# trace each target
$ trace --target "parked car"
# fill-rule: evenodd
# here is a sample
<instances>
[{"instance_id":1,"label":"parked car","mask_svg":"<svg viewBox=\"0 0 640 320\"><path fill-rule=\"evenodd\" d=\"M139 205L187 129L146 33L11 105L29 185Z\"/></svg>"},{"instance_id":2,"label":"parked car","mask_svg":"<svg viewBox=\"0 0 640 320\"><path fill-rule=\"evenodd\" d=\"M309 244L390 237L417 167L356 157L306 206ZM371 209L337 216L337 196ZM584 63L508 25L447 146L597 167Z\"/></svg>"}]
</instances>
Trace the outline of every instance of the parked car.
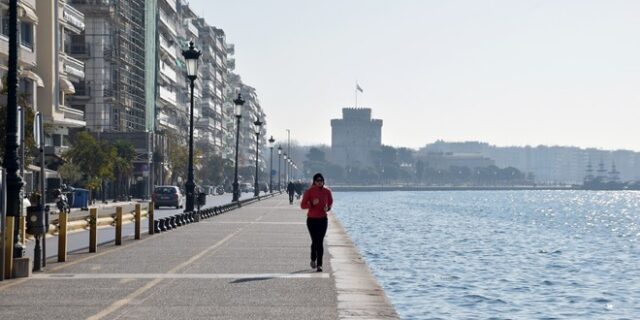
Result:
<instances>
[{"instance_id":1,"label":"parked car","mask_svg":"<svg viewBox=\"0 0 640 320\"><path fill-rule=\"evenodd\" d=\"M222 185L220 185L215 188L215 190L216 194L221 195L223 195L225 193L224 186Z\"/></svg>"},{"instance_id":2,"label":"parked car","mask_svg":"<svg viewBox=\"0 0 640 320\"><path fill-rule=\"evenodd\" d=\"M240 184L240 190L243 194L244 193L254 192L254 187L249 183L244 183Z\"/></svg>"},{"instance_id":3,"label":"parked car","mask_svg":"<svg viewBox=\"0 0 640 320\"><path fill-rule=\"evenodd\" d=\"M154 189L153 196L154 206L156 209L162 206L169 206L174 207L178 209L183 207L182 202L183 204L184 195L177 186L156 186Z\"/></svg>"},{"instance_id":4,"label":"parked car","mask_svg":"<svg viewBox=\"0 0 640 320\"><path fill-rule=\"evenodd\" d=\"M215 195L216 193L216 187L214 186L205 186L205 191L203 191L209 195Z\"/></svg>"}]
</instances>

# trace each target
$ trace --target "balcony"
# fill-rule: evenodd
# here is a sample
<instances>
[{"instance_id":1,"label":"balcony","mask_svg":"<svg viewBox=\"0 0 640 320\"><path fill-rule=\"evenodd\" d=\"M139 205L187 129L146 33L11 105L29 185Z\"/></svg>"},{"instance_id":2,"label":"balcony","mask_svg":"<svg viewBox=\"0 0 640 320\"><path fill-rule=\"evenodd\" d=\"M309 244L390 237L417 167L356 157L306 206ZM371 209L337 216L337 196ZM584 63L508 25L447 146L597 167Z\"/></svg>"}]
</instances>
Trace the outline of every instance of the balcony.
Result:
<instances>
[{"instance_id":1,"label":"balcony","mask_svg":"<svg viewBox=\"0 0 640 320\"><path fill-rule=\"evenodd\" d=\"M206 117L205 118L201 118L196 122L197 127L201 128L205 130L212 131L215 129L215 122L212 118Z\"/></svg>"},{"instance_id":2,"label":"balcony","mask_svg":"<svg viewBox=\"0 0 640 320\"><path fill-rule=\"evenodd\" d=\"M20 45L20 51L18 56L19 58L19 65L22 67L31 68L36 66L36 55L35 51L23 45ZM9 47L8 40L9 42L8 36L0 35L0 58L8 59L8 55Z\"/></svg>"},{"instance_id":3,"label":"balcony","mask_svg":"<svg viewBox=\"0 0 640 320\"><path fill-rule=\"evenodd\" d=\"M177 7L176 0L163 0L173 11L177 13Z\"/></svg>"},{"instance_id":4,"label":"balcony","mask_svg":"<svg viewBox=\"0 0 640 320\"><path fill-rule=\"evenodd\" d=\"M172 83L175 82L176 76L176 72L171 67L164 63L161 63L160 70L161 74L167 77Z\"/></svg>"},{"instance_id":5,"label":"balcony","mask_svg":"<svg viewBox=\"0 0 640 320\"><path fill-rule=\"evenodd\" d=\"M88 86L86 81L80 81L80 82L74 85L75 89L75 93L72 97L71 95L70 98L75 99L90 99L91 96L90 87Z\"/></svg>"},{"instance_id":6,"label":"balcony","mask_svg":"<svg viewBox=\"0 0 640 320\"><path fill-rule=\"evenodd\" d=\"M214 107L214 103L212 99L208 98L204 98L206 99L201 99L200 103L198 104L201 108L205 108L215 111Z\"/></svg>"},{"instance_id":7,"label":"balcony","mask_svg":"<svg viewBox=\"0 0 640 320\"><path fill-rule=\"evenodd\" d=\"M196 40L199 36L199 32L197 27L193 24L192 20L187 20L185 23L186 26L188 31L192 33L193 36L195 36Z\"/></svg>"},{"instance_id":8,"label":"balcony","mask_svg":"<svg viewBox=\"0 0 640 320\"><path fill-rule=\"evenodd\" d=\"M160 86L159 89L159 97L167 103L173 106L177 106L177 102L176 93L164 87Z\"/></svg>"},{"instance_id":9,"label":"balcony","mask_svg":"<svg viewBox=\"0 0 640 320\"><path fill-rule=\"evenodd\" d=\"M84 14L73 7L66 2L62 10L62 19L65 23L65 27L72 32L79 34L85 29L85 19Z\"/></svg>"},{"instance_id":10,"label":"balcony","mask_svg":"<svg viewBox=\"0 0 640 320\"><path fill-rule=\"evenodd\" d=\"M227 54L232 55L236 54L235 53L235 45L233 44L227 44Z\"/></svg>"},{"instance_id":11,"label":"balcony","mask_svg":"<svg viewBox=\"0 0 640 320\"><path fill-rule=\"evenodd\" d=\"M175 26L175 21L171 18L165 13L161 10L159 12L159 16L161 24L162 25L175 37L177 34Z\"/></svg>"},{"instance_id":12,"label":"balcony","mask_svg":"<svg viewBox=\"0 0 640 320\"><path fill-rule=\"evenodd\" d=\"M74 77L78 79L84 79L85 77L84 66L84 62L81 61L68 55L64 54L63 61L63 70L70 76Z\"/></svg>"},{"instance_id":13,"label":"balcony","mask_svg":"<svg viewBox=\"0 0 640 320\"><path fill-rule=\"evenodd\" d=\"M170 129L177 131L178 130L178 126L177 126L169 115L163 113L159 113L157 117L158 124L162 127Z\"/></svg>"},{"instance_id":14,"label":"balcony","mask_svg":"<svg viewBox=\"0 0 640 320\"><path fill-rule=\"evenodd\" d=\"M235 68L235 59L228 59L227 62L227 68L230 70L234 70Z\"/></svg>"},{"instance_id":15,"label":"balcony","mask_svg":"<svg viewBox=\"0 0 640 320\"><path fill-rule=\"evenodd\" d=\"M176 57L176 52L175 47L166 40L163 36L159 36L159 41L161 49L163 49L171 58L175 59Z\"/></svg>"},{"instance_id":16,"label":"balcony","mask_svg":"<svg viewBox=\"0 0 640 320\"><path fill-rule=\"evenodd\" d=\"M61 105L59 110L63 112L64 119L61 123L65 125L71 127L85 127L86 123L84 117L84 111Z\"/></svg>"}]
</instances>

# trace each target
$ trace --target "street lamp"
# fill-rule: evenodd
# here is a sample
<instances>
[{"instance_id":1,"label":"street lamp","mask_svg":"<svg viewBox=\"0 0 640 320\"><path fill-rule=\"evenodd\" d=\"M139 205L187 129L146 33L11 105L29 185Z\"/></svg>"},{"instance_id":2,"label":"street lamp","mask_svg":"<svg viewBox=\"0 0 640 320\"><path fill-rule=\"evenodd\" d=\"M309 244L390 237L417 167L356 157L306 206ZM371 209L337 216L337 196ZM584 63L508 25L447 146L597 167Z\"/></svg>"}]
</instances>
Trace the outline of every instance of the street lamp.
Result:
<instances>
[{"instance_id":1,"label":"street lamp","mask_svg":"<svg viewBox=\"0 0 640 320\"><path fill-rule=\"evenodd\" d=\"M197 78L198 62L201 52L195 49L193 41L191 41L188 50L183 50L182 54L185 59L187 68L187 76L190 81L190 117L189 140L188 178L186 184L186 190L187 194L185 212L191 212L194 210L195 194L195 186L193 170L193 143L194 121L194 82Z\"/></svg>"},{"instance_id":2,"label":"street lamp","mask_svg":"<svg viewBox=\"0 0 640 320\"><path fill-rule=\"evenodd\" d=\"M275 140L272 135L269 140L268 139L270 150L270 162L269 181L269 192L272 193L273 193L272 173L273 169L273 147Z\"/></svg>"},{"instance_id":3,"label":"street lamp","mask_svg":"<svg viewBox=\"0 0 640 320\"><path fill-rule=\"evenodd\" d=\"M233 101L235 106L234 112L237 119L235 155L235 167L234 174L233 191L232 202L238 201L240 196L238 180L238 151L239 147L240 125L240 120L242 116L241 111L242 113L242 107L245 102L242 98L240 93L238 93L238 97Z\"/></svg>"},{"instance_id":4,"label":"street lamp","mask_svg":"<svg viewBox=\"0 0 640 320\"><path fill-rule=\"evenodd\" d=\"M278 190L281 191L281 163L282 149L280 145L279 145L277 150L278 156Z\"/></svg>"},{"instance_id":5,"label":"street lamp","mask_svg":"<svg viewBox=\"0 0 640 320\"><path fill-rule=\"evenodd\" d=\"M12 234L19 224L19 212L22 202L20 195L24 183L18 173L19 167L17 149L18 151L18 109L17 105L18 69L18 1L14 0L9 1L9 16L8 22L9 32L7 86L8 86L7 99L5 146L3 165L7 172L6 181L7 198L6 202L7 222L12 221L13 229L4 230L8 234ZM9 247L12 241L8 241L8 249L13 251L12 257L18 258L24 256L24 248L20 241L15 241L13 247ZM6 270L11 270L9 266L5 266ZM2 237L6 236L3 232Z\"/></svg>"},{"instance_id":6,"label":"street lamp","mask_svg":"<svg viewBox=\"0 0 640 320\"><path fill-rule=\"evenodd\" d=\"M287 155L288 154L284 153L283 158L284 167L284 171L285 175L284 174L285 184L288 184L288 170L287 172L288 164Z\"/></svg>"},{"instance_id":7,"label":"street lamp","mask_svg":"<svg viewBox=\"0 0 640 320\"><path fill-rule=\"evenodd\" d=\"M256 136L256 157L255 162L256 166L255 171L254 194L255 197L259 196L260 189L259 186L258 178L259 170L259 139L261 128L263 124L258 118L254 123L254 127Z\"/></svg>"}]
</instances>

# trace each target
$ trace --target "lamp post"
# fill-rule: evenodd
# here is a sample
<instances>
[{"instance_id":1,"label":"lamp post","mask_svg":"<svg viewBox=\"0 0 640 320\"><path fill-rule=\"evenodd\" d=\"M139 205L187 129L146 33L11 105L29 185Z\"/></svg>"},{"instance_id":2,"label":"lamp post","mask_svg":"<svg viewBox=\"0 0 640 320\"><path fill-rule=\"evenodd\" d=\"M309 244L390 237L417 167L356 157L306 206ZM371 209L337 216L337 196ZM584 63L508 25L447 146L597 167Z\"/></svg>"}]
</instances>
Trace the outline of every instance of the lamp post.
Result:
<instances>
[{"instance_id":1,"label":"lamp post","mask_svg":"<svg viewBox=\"0 0 640 320\"><path fill-rule=\"evenodd\" d=\"M270 162L269 181L269 193L273 193L272 173L273 169L273 145L275 141L275 140L272 135L269 140L268 139L270 150Z\"/></svg>"},{"instance_id":2,"label":"lamp post","mask_svg":"<svg viewBox=\"0 0 640 320\"><path fill-rule=\"evenodd\" d=\"M282 190L281 187L281 163L282 149L280 145L279 145L277 150L278 156L278 188L276 188L280 191Z\"/></svg>"},{"instance_id":3,"label":"lamp post","mask_svg":"<svg viewBox=\"0 0 640 320\"><path fill-rule=\"evenodd\" d=\"M8 89L7 96L6 130L5 143L5 149L3 165L6 170L6 181L7 199L6 203L7 223L10 219L15 229L7 229L5 232L9 234L13 233L17 228L19 220L19 211L22 204L20 197L20 193L24 184L22 179L18 174L19 167L17 150L18 148L18 119L17 96L18 77L17 73L18 69L18 0L9 0L9 17L8 21L9 33L9 42L7 82ZM24 248L19 241L15 241L13 248L9 248L13 251L12 257L24 257ZM10 270L5 265L6 270ZM5 233L1 236L5 237Z\"/></svg>"},{"instance_id":4,"label":"lamp post","mask_svg":"<svg viewBox=\"0 0 640 320\"><path fill-rule=\"evenodd\" d=\"M186 189L187 195L185 208L184 212L191 212L194 210L195 194L195 185L193 171L193 143L194 121L194 82L197 78L198 60L201 54L200 50L195 50L193 41L191 41L188 50L183 50L182 54L186 61L187 69L187 76L190 81L190 117L189 140L188 178L186 184Z\"/></svg>"},{"instance_id":5,"label":"lamp post","mask_svg":"<svg viewBox=\"0 0 640 320\"><path fill-rule=\"evenodd\" d=\"M239 143L240 127L240 123L242 107L245 101L242 98L240 93L238 93L238 97L233 101L235 105L234 113L237 119L236 132L235 160L234 180L233 185L233 191L232 202L238 201L240 196L239 190L238 177L238 155Z\"/></svg>"},{"instance_id":6,"label":"lamp post","mask_svg":"<svg viewBox=\"0 0 640 320\"><path fill-rule=\"evenodd\" d=\"M254 127L256 136L256 149L255 170L254 192L255 197L259 196L260 191L258 178L259 170L259 139L261 128L263 124L258 118L254 123Z\"/></svg>"},{"instance_id":7,"label":"lamp post","mask_svg":"<svg viewBox=\"0 0 640 320\"><path fill-rule=\"evenodd\" d=\"M288 174L287 170L288 166L287 153L284 153L283 157L284 167L284 174L285 184L288 184Z\"/></svg>"}]
</instances>

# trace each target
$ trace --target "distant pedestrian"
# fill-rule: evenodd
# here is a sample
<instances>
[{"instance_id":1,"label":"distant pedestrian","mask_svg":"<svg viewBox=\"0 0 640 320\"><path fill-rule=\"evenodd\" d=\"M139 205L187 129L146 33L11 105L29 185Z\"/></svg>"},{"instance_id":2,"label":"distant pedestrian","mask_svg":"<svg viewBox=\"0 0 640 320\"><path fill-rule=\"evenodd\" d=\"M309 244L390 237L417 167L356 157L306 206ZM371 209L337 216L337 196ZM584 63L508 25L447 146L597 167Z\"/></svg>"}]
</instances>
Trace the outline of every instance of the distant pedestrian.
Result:
<instances>
[{"instance_id":1,"label":"distant pedestrian","mask_svg":"<svg viewBox=\"0 0 640 320\"><path fill-rule=\"evenodd\" d=\"M313 176L313 181L311 187L305 191L301 203L301 209L308 209L307 218L307 225L312 241L311 247L310 264L311 268L316 268L317 272L322 272L323 258L323 241L326 234L328 223L327 214L331 209L333 202L331 190L324 186L324 177L319 172Z\"/></svg>"},{"instance_id":2,"label":"distant pedestrian","mask_svg":"<svg viewBox=\"0 0 640 320\"><path fill-rule=\"evenodd\" d=\"M304 186L302 181L301 180L297 180L294 184L296 199L300 199L301 196L304 190Z\"/></svg>"},{"instance_id":3,"label":"distant pedestrian","mask_svg":"<svg viewBox=\"0 0 640 320\"><path fill-rule=\"evenodd\" d=\"M289 196L290 205L291 204L293 204L294 195L295 191L295 186L293 182L291 181L290 180L287 186L287 192Z\"/></svg>"}]
</instances>

